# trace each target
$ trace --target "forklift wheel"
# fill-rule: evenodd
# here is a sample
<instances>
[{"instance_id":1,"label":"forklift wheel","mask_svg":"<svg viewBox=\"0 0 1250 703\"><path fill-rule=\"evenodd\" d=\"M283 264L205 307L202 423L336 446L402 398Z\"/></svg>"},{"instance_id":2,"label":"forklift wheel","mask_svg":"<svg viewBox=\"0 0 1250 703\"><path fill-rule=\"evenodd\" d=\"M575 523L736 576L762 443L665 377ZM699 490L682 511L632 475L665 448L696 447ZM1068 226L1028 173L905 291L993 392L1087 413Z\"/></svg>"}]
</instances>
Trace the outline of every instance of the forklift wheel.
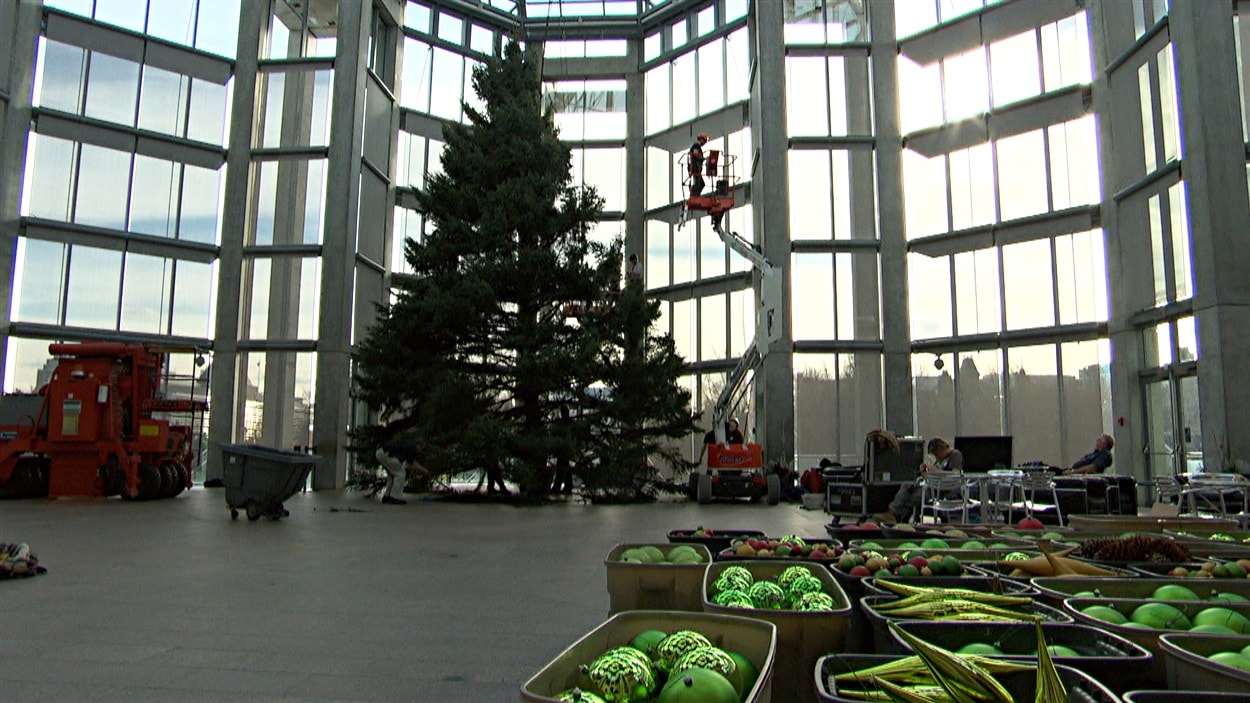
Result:
<instances>
[{"instance_id":1,"label":"forklift wheel","mask_svg":"<svg viewBox=\"0 0 1250 703\"><path fill-rule=\"evenodd\" d=\"M40 481L37 461L19 460L12 472L9 483L15 495L20 498L31 498L38 497Z\"/></svg>"},{"instance_id":2,"label":"forklift wheel","mask_svg":"<svg viewBox=\"0 0 1250 703\"><path fill-rule=\"evenodd\" d=\"M767 505L777 505L780 500L780 478L775 474L769 474L767 477Z\"/></svg>"},{"instance_id":3,"label":"forklift wheel","mask_svg":"<svg viewBox=\"0 0 1250 703\"><path fill-rule=\"evenodd\" d=\"M35 497L40 498L44 498L48 497L50 488L50 466L41 462L37 470L38 478L38 483Z\"/></svg>"},{"instance_id":4,"label":"forklift wheel","mask_svg":"<svg viewBox=\"0 0 1250 703\"><path fill-rule=\"evenodd\" d=\"M246 506L247 517L249 521L255 521L259 519L261 515L260 506L254 501L249 501Z\"/></svg>"},{"instance_id":5,"label":"forklift wheel","mask_svg":"<svg viewBox=\"0 0 1250 703\"><path fill-rule=\"evenodd\" d=\"M699 475L697 487L697 502L701 504L706 504L711 502L712 498L712 476L708 473L703 473Z\"/></svg>"},{"instance_id":6,"label":"forklift wheel","mask_svg":"<svg viewBox=\"0 0 1250 703\"><path fill-rule=\"evenodd\" d=\"M167 498L172 497L176 482L176 474L171 465L167 463L163 463L157 467L161 478L161 482L157 497L160 498Z\"/></svg>"},{"instance_id":7,"label":"forklift wheel","mask_svg":"<svg viewBox=\"0 0 1250 703\"><path fill-rule=\"evenodd\" d=\"M171 498L175 497L184 491L187 476L185 470L177 463L171 461L167 461L161 464L161 468L162 474L168 476L168 487L163 486L164 489L162 497Z\"/></svg>"},{"instance_id":8,"label":"forklift wheel","mask_svg":"<svg viewBox=\"0 0 1250 703\"><path fill-rule=\"evenodd\" d=\"M139 480L138 495L138 500L151 500L160 497L162 485L162 473L156 466L146 463L140 463L137 471Z\"/></svg>"}]
</instances>

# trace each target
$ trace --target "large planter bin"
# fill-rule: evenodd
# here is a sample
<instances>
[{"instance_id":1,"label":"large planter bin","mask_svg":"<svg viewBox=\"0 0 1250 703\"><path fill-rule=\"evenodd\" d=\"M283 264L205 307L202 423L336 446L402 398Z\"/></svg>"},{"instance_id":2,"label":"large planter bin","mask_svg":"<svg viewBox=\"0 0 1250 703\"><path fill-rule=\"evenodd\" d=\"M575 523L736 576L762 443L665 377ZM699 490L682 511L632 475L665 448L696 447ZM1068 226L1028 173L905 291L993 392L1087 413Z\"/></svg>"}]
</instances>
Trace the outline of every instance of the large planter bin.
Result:
<instances>
[{"instance_id":1,"label":"large planter bin","mask_svg":"<svg viewBox=\"0 0 1250 703\"><path fill-rule=\"evenodd\" d=\"M931 588L961 588L986 593L1026 596L1036 596L1036 591L1027 583L995 575L982 575L971 574L964 576L890 577L889 581L912 586ZM870 576L861 578L863 595L871 596L898 595L879 584L878 579Z\"/></svg>"},{"instance_id":2,"label":"large planter bin","mask_svg":"<svg viewBox=\"0 0 1250 703\"><path fill-rule=\"evenodd\" d=\"M949 523L914 525L909 523L895 523L881 526L886 539L907 539L935 537L946 539L984 539L989 536L992 531L992 526L985 524L971 524ZM962 532L965 536L948 537L950 532Z\"/></svg>"},{"instance_id":3,"label":"large planter bin","mask_svg":"<svg viewBox=\"0 0 1250 703\"><path fill-rule=\"evenodd\" d=\"M1154 580L1168 578L1173 578L1169 572L1178 567L1186 568L1190 573L1199 571L1204 562L1165 563L1151 562L1132 562L1124 565L1128 568ZM1237 581L1250 583L1249 579L1244 576L1234 577L1201 577L1205 581L1212 581L1220 583L1227 581ZM1117 564L1116 562L1105 562ZM1221 562L1212 562L1218 564Z\"/></svg>"},{"instance_id":4,"label":"large planter bin","mask_svg":"<svg viewBox=\"0 0 1250 703\"><path fill-rule=\"evenodd\" d=\"M701 544L714 554L729 547L733 540L745 537L764 538L765 532L757 530L720 529L711 528L711 535L695 535L696 530L673 530L668 533L668 542L673 543L680 543Z\"/></svg>"},{"instance_id":5,"label":"large planter bin","mask_svg":"<svg viewBox=\"0 0 1250 703\"><path fill-rule=\"evenodd\" d=\"M659 630L670 633L684 629L695 630L706 636L717 647L742 654L755 665L759 673L756 683L744 697L744 703L766 703L770 701L777 636L775 624L758 619L717 614L676 611L628 611L614 615L565 650L525 683L520 690L520 700L529 703L558 703L556 696L579 685L580 678L579 666L588 665L607 650L628 644L637 634L647 630Z\"/></svg>"},{"instance_id":6,"label":"large planter bin","mask_svg":"<svg viewBox=\"0 0 1250 703\"><path fill-rule=\"evenodd\" d=\"M1239 526L1234 528L1208 527L1200 525L1196 527L1186 528L1168 528L1164 531L1177 537L1196 538L1205 538L1217 532L1237 538L1240 541L1250 539L1250 531Z\"/></svg>"},{"instance_id":7,"label":"large planter bin","mask_svg":"<svg viewBox=\"0 0 1250 703\"><path fill-rule=\"evenodd\" d=\"M1065 578L1077 581L1088 581L1094 579L1121 578L1146 578L1141 573L1130 569L1099 562L1090 562L1103 569L1113 573L1108 576L1096 576L1074 575L1058 577L1053 578ZM1001 565L997 562L979 562L973 567L978 571L987 574L1004 576L1015 579L1039 578L1026 575L1019 575L1015 574L1016 567L1010 565L1010 563L1005 563Z\"/></svg>"},{"instance_id":8,"label":"large planter bin","mask_svg":"<svg viewBox=\"0 0 1250 703\"><path fill-rule=\"evenodd\" d=\"M1187 703L1245 703L1247 699L1245 693L1223 693L1203 691L1176 691L1172 690L1162 691L1152 691L1138 690L1129 692L1123 695L1125 703L1176 703L1180 701Z\"/></svg>"},{"instance_id":9,"label":"large planter bin","mask_svg":"<svg viewBox=\"0 0 1250 703\"><path fill-rule=\"evenodd\" d=\"M1035 577L1030 582L1042 600L1048 604L1061 606L1062 601L1083 592L1095 592L1098 597L1118 599L1150 599L1158 588L1167 585L1179 585L1191 589L1206 601L1217 593L1229 593L1250 599L1250 579L1237 580L1233 579L1183 578L1088 578L1080 579L1061 577Z\"/></svg>"},{"instance_id":10,"label":"large planter bin","mask_svg":"<svg viewBox=\"0 0 1250 703\"><path fill-rule=\"evenodd\" d=\"M1165 532L1187 546L1195 557L1250 558L1250 531L1240 530L1221 530L1197 532L1166 530ZM1211 539L1210 536L1216 532L1234 539L1232 541Z\"/></svg>"},{"instance_id":11,"label":"large planter bin","mask_svg":"<svg viewBox=\"0 0 1250 703\"><path fill-rule=\"evenodd\" d=\"M237 518L239 509L245 510L249 520L256 520L263 515L274 521L289 515L282 503L305 486L309 472L321 462L321 457L302 453L254 445L231 444L223 446L223 483L227 505L231 512L232 519Z\"/></svg>"},{"instance_id":12,"label":"large planter bin","mask_svg":"<svg viewBox=\"0 0 1250 703\"><path fill-rule=\"evenodd\" d=\"M1153 655L1142 647L1120 636L1081 624L1043 623L1043 636L1047 644L1064 646L1079 652L1079 656L1053 656L1054 663L1083 671L1118 693L1139 685L1135 683L1150 674ZM1025 623L958 623L911 621L899 623L899 627L927 642L953 652L970 643L990 643L1003 651L1004 655L988 655L998 659L1036 663L1036 633L1032 625ZM896 633L891 633L902 648L895 651L912 652Z\"/></svg>"},{"instance_id":13,"label":"large planter bin","mask_svg":"<svg viewBox=\"0 0 1250 703\"><path fill-rule=\"evenodd\" d=\"M860 670L898 660L896 655L832 655L824 657L819 661L814 672L819 700L826 703L862 703L862 699L844 697L839 695L837 683L834 679L836 675ZM1069 703L1120 703L1120 699L1107 687L1084 672L1067 666L1057 665L1056 670L1068 693ZM1033 701L1036 690L1036 675L1034 671L1000 675L995 677L1007 690L1015 701Z\"/></svg>"},{"instance_id":14,"label":"large planter bin","mask_svg":"<svg viewBox=\"0 0 1250 703\"><path fill-rule=\"evenodd\" d=\"M1201 690L1219 692L1241 693L1244 700L1250 700L1250 671L1246 671L1211 660L1208 656L1221 651L1240 650L1250 645L1250 636L1233 637L1225 636L1177 634L1166 634L1159 638L1167 674L1167 688L1178 690Z\"/></svg>"},{"instance_id":15,"label":"large planter bin","mask_svg":"<svg viewBox=\"0 0 1250 703\"><path fill-rule=\"evenodd\" d=\"M1184 634L1174 630L1161 630L1137 628L1114 624L1083 614L1082 610L1092 605L1106 605L1114 608L1127 617L1139 606L1150 601L1142 600L1095 598L1068 598L1063 603L1063 610L1079 623L1090 625L1125 638L1149 650L1155 657L1152 668L1152 682L1161 683L1165 680L1166 672L1161 641L1161 636L1169 634ZM1173 601L1168 603L1182 612L1190 619L1199 611L1214 604L1207 602L1181 602ZM1226 607L1246 617L1250 617L1250 603L1220 603L1219 607ZM1194 635L1198 637L1219 637L1215 635Z\"/></svg>"},{"instance_id":16,"label":"large planter bin","mask_svg":"<svg viewBox=\"0 0 1250 703\"><path fill-rule=\"evenodd\" d=\"M897 641L889 630L887 622L892 619L897 623L917 620L913 618L888 616L876 610L876 605L896 600L897 596L867 596L859 601L859 607L865 611L872 637L873 651L879 653L904 653L905 649L898 645ZM1069 624L1073 623L1073 618L1064 612L1039 603L1035 601L1028 612L1041 616L1044 623L1054 623ZM1032 623L1024 622L1027 626L1032 627Z\"/></svg>"},{"instance_id":17,"label":"large planter bin","mask_svg":"<svg viewBox=\"0 0 1250 703\"><path fill-rule=\"evenodd\" d=\"M842 588L822 564L814 562L797 562L808 567L834 601L834 611L809 611L746 609L721 606L710 600L715 582L727 567L737 565L747 568L756 580L776 580L785 569L796 564L785 562L744 562L716 562L708 568L705 576L703 608L709 613L738 615L760 619L775 625L777 632L777 659L774 667L773 700L777 703L817 700L808 675L819 658L829 653L846 651L847 633L852 606Z\"/></svg>"},{"instance_id":18,"label":"large planter bin","mask_svg":"<svg viewBox=\"0 0 1250 703\"><path fill-rule=\"evenodd\" d=\"M974 568L969 564L963 563L961 576L938 576L920 577L912 580L900 579L906 582L922 585L953 585L978 590L992 587L992 579ZM858 607L853 609L850 620L847 651L868 653L872 652L872 629L863 608ZM867 577L851 574L838 568L835 560L827 566L835 579L843 589L852 603L856 603L866 595L871 595L865 586Z\"/></svg>"},{"instance_id":19,"label":"large planter bin","mask_svg":"<svg viewBox=\"0 0 1250 703\"><path fill-rule=\"evenodd\" d=\"M1075 532L1074 528L1067 526L1046 526L1041 529L1025 529L1009 525L998 525L991 532L991 536L1015 539L1022 539L1033 541L1047 534L1057 533L1066 537L1071 535Z\"/></svg>"},{"instance_id":20,"label":"large planter bin","mask_svg":"<svg viewBox=\"0 0 1250 703\"><path fill-rule=\"evenodd\" d=\"M1069 526L1078 531L1096 530L1118 534L1131 531L1138 532L1161 532L1165 530L1202 532L1231 531L1239 529L1236 519L1220 518L1140 516L1117 515L1100 516L1088 515L1073 515L1068 518Z\"/></svg>"},{"instance_id":21,"label":"large planter bin","mask_svg":"<svg viewBox=\"0 0 1250 703\"><path fill-rule=\"evenodd\" d=\"M696 544L687 545L697 551L703 562L691 564L654 563L627 563L619 561L621 554L632 547L655 546L667 557L677 544L619 544L611 550L604 562L610 599L610 614L631 610L678 610L702 612L702 591L704 573L712 557L705 546Z\"/></svg>"},{"instance_id":22,"label":"large planter bin","mask_svg":"<svg viewBox=\"0 0 1250 703\"><path fill-rule=\"evenodd\" d=\"M778 556L774 554L763 556L755 555L747 556L739 555L735 552L736 546L743 538L734 538L733 543L718 552L713 552L714 560L719 561L754 560L776 560L792 562L805 561L815 561L834 562L843 551L843 543L839 540L824 536L817 537L799 537L809 546L820 544L826 545L829 556L823 560L810 555L792 554L785 556ZM764 541L780 540L780 536L762 536L753 538Z\"/></svg>"},{"instance_id":23,"label":"large planter bin","mask_svg":"<svg viewBox=\"0 0 1250 703\"><path fill-rule=\"evenodd\" d=\"M1187 547L1194 558L1208 558L1228 560L1241 560L1250 559L1250 542L1233 542L1214 540L1201 537L1183 536L1175 536L1176 541ZM1246 533L1233 533L1240 535Z\"/></svg>"},{"instance_id":24,"label":"large planter bin","mask_svg":"<svg viewBox=\"0 0 1250 703\"><path fill-rule=\"evenodd\" d=\"M947 537L941 534L919 533L911 538L890 538L877 540L867 539L856 539L846 543L849 550L870 549L874 551L891 552L899 552L917 550L933 553L953 553L958 557L960 552L972 551L979 552L987 551L1008 553L1012 551L1037 551L1036 543L1028 540L994 537L987 535L972 535L965 537ZM925 547L921 544L928 539L940 539L947 543L948 547ZM966 548L962 545L970 541L978 541L985 546ZM865 547L865 544L877 544L877 547ZM992 543L1004 545L1000 547L991 547Z\"/></svg>"},{"instance_id":25,"label":"large planter bin","mask_svg":"<svg viewBox=\"0 0 1250 703\"><path fill-rule=\"evenodd\" d=\"M930 556L937 555L952 556L960 560L965 566L1003 560L1007 555L1017 552L1024 553L1030 557L1041 556L1041 552L1026 545L1014 545L1006 548L965 550L961 549L933 549L917 548ZM896 555L901 556L918 549L900 549L894 548L878 549L858 547L846 550L853 554L859 554L865 551L872 551L877 552L887 557Z\"/></svg>"},{"instance_id":26,"label":"large planter bin","mask_svg":"<svg viewBox=\"0 0 1250 703\"><path fill-rule=\"evenodd\" d=\"M852 540L859 539L878 540L887 538L882 528L872 529L862 529L839 523L830 523L825 526L826 531L830 538L837 539L843 544L847 544Z\"/></svg>"},{"instance_id":27,"label":"large planter bin","mask_svg":"<svg viewBox=\"0 0 1250 703\"><path fill-rule=\"evenodd\" d=\"M961 562L961 574L957 576L942 576L912 577L911 581L906 582L922 585L937 585L941 583L948 586L955 584L974 583L971 581L965 582L964 579L987 580L991 577L961 557L957 557ZM860 575L853 575L848 571L841 570L838 565L838 559L833 559L826 565L852 601L866 594L864 590L864 578L871 578ZM965 587L977 589L976 585L969 585ZM949 551L942 554L950 554Z\"/></svg>"}]
</instances>

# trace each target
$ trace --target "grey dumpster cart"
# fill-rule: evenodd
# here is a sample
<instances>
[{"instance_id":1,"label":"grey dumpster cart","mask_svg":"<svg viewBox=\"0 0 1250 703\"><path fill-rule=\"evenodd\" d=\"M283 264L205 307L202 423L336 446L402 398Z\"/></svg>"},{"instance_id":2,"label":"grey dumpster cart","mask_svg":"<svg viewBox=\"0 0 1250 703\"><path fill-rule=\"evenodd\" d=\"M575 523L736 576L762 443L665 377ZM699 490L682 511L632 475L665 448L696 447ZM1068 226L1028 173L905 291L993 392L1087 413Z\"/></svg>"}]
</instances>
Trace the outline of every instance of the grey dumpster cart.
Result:
<instances>
[{"instance_id":1,"label":"grey dumpster cart","mask_svg":"<svg viewBox=\"0 0 1250 703\"><path fill-rule=\"evenodd\" d=\"M233 519L237 519L239 510L244 509L250 521L258 520L262 515L276 521L289 515L282 503L305 485L309 472L322 461L320 456L253 445L234 444L223 446L224 469L223 478L226 501Z\"/></svg>"}]
</instances>

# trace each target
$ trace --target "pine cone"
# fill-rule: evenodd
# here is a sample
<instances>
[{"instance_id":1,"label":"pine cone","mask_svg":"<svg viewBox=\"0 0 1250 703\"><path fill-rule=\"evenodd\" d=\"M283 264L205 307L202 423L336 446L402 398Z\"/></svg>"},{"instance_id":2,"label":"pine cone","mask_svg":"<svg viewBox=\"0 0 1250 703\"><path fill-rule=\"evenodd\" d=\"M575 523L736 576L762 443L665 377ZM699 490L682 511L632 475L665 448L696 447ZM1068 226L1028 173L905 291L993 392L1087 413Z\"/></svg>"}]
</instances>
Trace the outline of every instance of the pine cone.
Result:
<instances>
[{"instance_id":1,"label":"pine cone","mask_svg":"<svg viewBox=\"0 0 1250 703\"><path fill-rule=\"evenodd\" d=\"M1118 541L1118 538L1096 538L1085 541L1074 553L1075 556L1092 559L1098 558L1096 555L1103 549L1112 543Z\"/></svg>"},{"instance_id":2,"label":"pine cone","mask_svg":"<svg viewBox=\"0 0 1250 703\"><path fill-rule=\"evenodd\" d=\"M1083 547L1082 556L1102 561L1123 562L1146 562L1177 563L1191 561L1191 555L1186 547L1166 538L1143 535L1136 535L1128 538L1092 540Z\"/></svg>"}]
</instances>

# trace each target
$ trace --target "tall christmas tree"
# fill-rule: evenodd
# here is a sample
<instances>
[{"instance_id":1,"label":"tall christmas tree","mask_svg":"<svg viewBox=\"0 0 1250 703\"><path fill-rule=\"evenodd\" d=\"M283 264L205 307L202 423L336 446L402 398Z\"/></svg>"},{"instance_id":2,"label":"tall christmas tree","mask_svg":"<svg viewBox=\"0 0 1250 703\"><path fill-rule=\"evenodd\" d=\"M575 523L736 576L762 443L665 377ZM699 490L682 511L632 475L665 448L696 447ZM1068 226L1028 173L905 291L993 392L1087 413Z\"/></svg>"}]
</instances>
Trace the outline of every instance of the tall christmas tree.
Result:
<instances>
[{"instance_id":1,"label":"tall christmas tree","mask_svg":"<svg viewBox=\"0 0 1250 703\"><path fill-rule=\"evenodd\" d=\"M550 109L543 109L538 56L509 43L502 54L474 70L473 85L485 107L483 112L464 106L470 122L444 128L443 172L429 178L417 201L433 228L424 241L406 241L405 254L413 274L396 281L397 301L383 312L360 349L356 384L363 400L378 411L386 425L354 428L354 442L367 465L378 440L404 430L424 437L431 447L430 468L447 473L500 467L531 497L551 491L556 465L575 466L591 484L622 456L603 457L604 451L658 451L664 437L682 436L693 427L686 395L675 382L683 364L670 343L646 331L659 312L635 287L616 296L621 248L592 244L586 236L603 206L593 188L572 184L569 148L559 141ZM627 383L615 378L627 368L666 397L650 418ZM569 302L599 301L595 315L573 320L565 315ZM612 392L596 394L589 389L605 386Z\"/></svg>"}]
</instances>

